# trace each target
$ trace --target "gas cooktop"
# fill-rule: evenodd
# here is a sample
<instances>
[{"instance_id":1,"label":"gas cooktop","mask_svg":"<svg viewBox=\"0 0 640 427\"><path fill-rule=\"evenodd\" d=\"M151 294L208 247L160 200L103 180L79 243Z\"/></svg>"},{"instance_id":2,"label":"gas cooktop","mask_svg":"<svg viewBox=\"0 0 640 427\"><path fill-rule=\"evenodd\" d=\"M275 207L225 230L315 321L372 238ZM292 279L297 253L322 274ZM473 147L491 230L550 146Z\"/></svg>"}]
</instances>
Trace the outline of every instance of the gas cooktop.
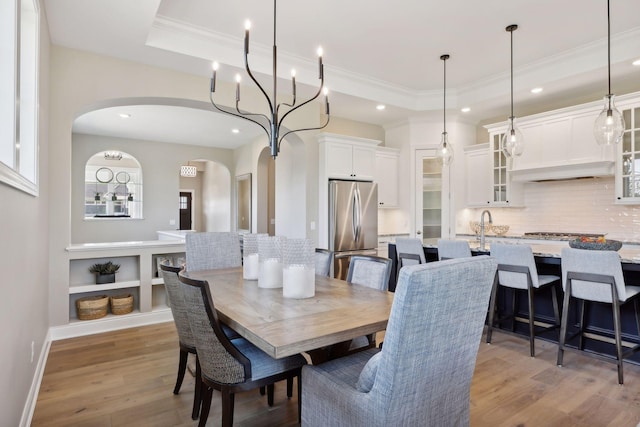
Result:
<instances>
[{"instance_id":1,"label":"gas cooktop","mask_svg":"<svg viewBox=\"0 0 640 427\"><path fill-rule=\"evenodd\" d=\"M596 238L604 235L602 234L594 234L571 232L525 232L523 236L525 238L535 239L552 240L573 240L583 236Z\"/></svg>"}]
</instances>

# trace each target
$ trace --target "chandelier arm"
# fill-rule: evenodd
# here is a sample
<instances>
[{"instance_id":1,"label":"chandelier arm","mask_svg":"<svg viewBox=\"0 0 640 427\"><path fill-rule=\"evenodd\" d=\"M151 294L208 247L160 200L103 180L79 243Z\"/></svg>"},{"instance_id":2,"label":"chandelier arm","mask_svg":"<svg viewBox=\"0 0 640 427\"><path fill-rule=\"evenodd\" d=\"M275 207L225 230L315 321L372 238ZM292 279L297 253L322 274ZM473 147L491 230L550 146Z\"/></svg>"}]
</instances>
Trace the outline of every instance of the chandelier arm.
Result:
<instances>
[{"instance_id":1,"label":"chandelier arm","mask_svg":"<svg viewBox=\"0 0 640 427\"><path fill-rule=\"evenodd\" d=\"M246 50L244 51L245 70L251 79L261 91L266 99L268 103L270 111L274 111L273 104L269 96L254 76L249 66L248 57L248 51ZM276 99L276 95L274 92L274 100ZM274 80L278 78L274 75Z\"/></svg>"},{"instance_id":2,"label":"chandelier arm","mask_svg":"<svg viewBox=\"0 0 640 427\"><path fill-rule=\"evenodd\" d=\"M324 86L324 78L321 78L321 83L319 88L317 92L314 96L283 114L278 123L278 127L280 127L283 122L288 115L293 112L312 101L318 98ZM318 129L316 128L312 128L309 130ZM278 107L279 109L279 104Z\"/></svg>"},{"instance_id":3,"label":"chandelier arm","mask_svg":"<svg viewBox=\"0 0 640 427\"><path fill-rule=\"evenodd\" d=\"M235 108L238 113L239 114L243 116L258 116L263 118L268 122L269 122L269 118L264 114L260 113L253 113L245 111L241 111L239 108L239 101L236 101L236 106Z\"/></svg>"},{"instance_id":4,"label":"chandelier arm","mask_svg":"<svg viewBox=\"0 0 640 427\"><path fill-rule=\"evenodd\" d=\"M278 147L279 147L282 140L288 135L292 133L305 131L318 130L325 128L328 124L330 120L328 114L325 122L322 126L309 128L304 128L296 129L288 131L280 137L278 143Z\"/></svg>"},{"instance_id":5,"label":"chandelier arm","mask_svg":"<svg viewBox=\"0 0 640 427\"><path fill-rule=\"evenodd\" d=\"M212 105L219 111L223 113L247 120L260 126L266 133L269 138L271 137L270 133L264 125L258 121L253 119L249 117L243 113L238 114L232 111L229 111L220 107L214 102L212 93L210 93L210 100ZM266 116L259 114L250 114L253 115L257 115L262 116L266 118Z\"/></svg>"}]
</instances>

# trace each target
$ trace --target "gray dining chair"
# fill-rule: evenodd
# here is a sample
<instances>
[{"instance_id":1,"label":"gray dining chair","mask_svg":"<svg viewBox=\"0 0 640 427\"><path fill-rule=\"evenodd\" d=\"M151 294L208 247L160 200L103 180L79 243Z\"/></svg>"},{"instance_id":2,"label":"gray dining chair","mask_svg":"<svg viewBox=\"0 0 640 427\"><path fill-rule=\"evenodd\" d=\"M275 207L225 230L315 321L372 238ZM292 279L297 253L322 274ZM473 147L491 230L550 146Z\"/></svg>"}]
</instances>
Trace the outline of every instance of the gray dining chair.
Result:
<instances>
[{"instance_id":1,"label":"gray dining chair","mask_svg":"<svg viewBox=\"0 0 640 427\"><path fill-rule=\"evenodd\" d=\"M620 306L629 302L633 302L635 315L637 335L640 339L640 322L639 305L640 286L626 285L622 271L621 257L614 251L605 251L563 248L561 252L562 284L565 292L557 361L558 366L562 366L566 340L579 336L578 350L584 350L585 317L591 302L610 304L612 310L618 379L618 384L623 384L623 360L636 352L640 350L640 343L625 351L622 351ZM571 337L567 338L569 322L569 306L572 298L580 300L580 305L577 325L578 329Z\"/></svg>"},{"instance_id":2,"label":"gray dining chair","mask_svg":"<svg viewBox=\"0 0 640 427\"><path fill-rule=\"evenodd\" d=\"M459 258L470 257L472 256L470 248L468 242L464 240L438 239L437 243L437 247L439 260L443 260L455 258Z\"/></svg>"},{"instance_id":3,"label":"gray dining chair","mask_svg":"<svg viewBox=\"0 0 640 427\"><path fill-rule=\"evenodd\" d=\"M315 274L322 276L329 276L330 272L331 263L333 258L333 251L325 249L315 248Z\"/></svg>"},{"instance_id":4,"label":"gray dining chair","mask_svg":"<svg viewBox=\"0 0 640 427\"><path fill-rule=\"evenodd\" d=\"M188 233L185 237L186 259L186 271L195 271L226 268L239 267L242 265L242 259L240 247L240 238L237 232L199 232L197 233Z\"/></svg>"},{"instance_id":5,"label":"gray dining chair","mask_svg":"<svg viewBox=\"0 0 640 427\"><path fill-rule=\"evenodd\" d=\"M365 255L355 255L351 257L347 277L347 282L354 284L385 291L388 290L388 286L391 273L392 265L391 259L381 257ZM370 335L358 337L352 339L348 349L349 352L360 351L375 346L375 333Z\"/></svg>"},{"instance_id":6,"label":"gray dining chair","mask_svg":"<svg viewBox=\"0 0 640 427\"><path fill-rule=\"evenodd\" d=\"M498 260L498 271L491 297L486 342L491 343L494 320L499 324L507 320L511 320L512 331L515 331L515 326L517 321L518 291L526 291L528 303L528 317L527 321L529 328L530 355L535 358L535 335L551 329L556 329L560 327L560 319L557 298L557 287L561 282L560 276L551 275L538 275L534 257L531 247L527 245L522 245L492 242L490 249L490 255ZM535 316L534 293L539 290L550 286L554 315L554 323L547 327L539 327L536 332ZM513 289L512 298L512 314L495 319L495 311L498 285Z\"/></svg>"},{"instance_id":7,"label":"gray dining chair","mask_svg":"<svg viewBox=\"0 0 640 427\"><path fill-rule=\"evenodd\" d=\"M398 277L403 266L410 265L421 264L426 263L426 258L424 252L423 243L422 239L416 238L399 237L395 239L397 259L397 277Z\"/></svg>"},{"instance_id":8,"label":"gray dining chair","mask_svg":"<svg viewBox=\"0 0 640 427\"><path fill-rule=\"evenodd\" d=\"M184 377L186 371L188 355L193 354L197 357L195 342L191 329L187 315L187 310L179 283L178 274L182 268L170 265L163 262L160 266L160 272L163 279L175 325L178 333L179 347L180 351L178 372L176 382L173 393L178 394L180 390ZM192 419L197 419L199 415L201 398L200 395L200 384L198 368L198 364L196 362L196 375L194 397L192 412Z\"/></svg>"},{"instance_id":9,"label":"gray dining chair","mask_svg":"<svg viewBox=\"0 0 640 427\"><path fill-rule=\"evenodd\" d=\"M209 415L214 389L220 391L222 404L222 426L233 426L233 418L235 393L271 385L277 381L286 379L292 381L294 377L298 377L299 414L300 412L301 390L300 375L301 369L307 362L301 354L278 359L274 359L243 338L231 340L225 335L219 322L207 281L189 278L179 275L190 326L194 336L201 376L202 411L199 422L199 427L205 427Z\"/></svg>"},{"instance_id":10,"label":"gray dining chair","mask_svg":"<svg viewBox=\"0 0 640 427\"><path fill-rule=\"evenodd\" d=\"M308 365L302 368L302 427L326 426L375 427L402 425L441 426L469 426L470 387L497 263L492 257L480 256L412 266L403 268L395 294L382 350L371 349L318 365Z\"/></svg>"}]
</instances>

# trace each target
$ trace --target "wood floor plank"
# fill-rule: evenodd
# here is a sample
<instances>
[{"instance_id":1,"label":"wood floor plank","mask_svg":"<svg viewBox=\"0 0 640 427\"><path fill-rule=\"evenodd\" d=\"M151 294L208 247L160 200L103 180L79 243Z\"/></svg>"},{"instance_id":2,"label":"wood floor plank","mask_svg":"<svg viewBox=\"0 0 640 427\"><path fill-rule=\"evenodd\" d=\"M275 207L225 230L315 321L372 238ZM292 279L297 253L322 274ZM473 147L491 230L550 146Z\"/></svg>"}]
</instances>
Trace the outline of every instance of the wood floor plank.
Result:
<instances>
[{"instance_id":1,"label":"wood floor plank","mask_svg":"<svg viewBox=\"0 0 640 427\"><path fill-rule=\"evenodd\" d=\"M198 422L191 420L194 378L187 372L179 395L172 395L178 364L178 340L173 322L53 342L51 347L35 410L32 426L60 427L194 427ZM640 422L640 366L625 363L625 385L618 386L615 364L599 360L574 351L565 353L564 367L556 367L557 344L536 340L536 358L529 357L528 341L521 337L495 330L493 344L480 343L476 367L471 388L471 426L511 427L520 426L637 427ZM267 405L266 398L254 390L236 396L234 426L297 426L297 398L287 399L285 383L278 383L273 408ZM215 391L207 426L219 426L221 411L219 394Z\"/></svg>"}]
</instances>

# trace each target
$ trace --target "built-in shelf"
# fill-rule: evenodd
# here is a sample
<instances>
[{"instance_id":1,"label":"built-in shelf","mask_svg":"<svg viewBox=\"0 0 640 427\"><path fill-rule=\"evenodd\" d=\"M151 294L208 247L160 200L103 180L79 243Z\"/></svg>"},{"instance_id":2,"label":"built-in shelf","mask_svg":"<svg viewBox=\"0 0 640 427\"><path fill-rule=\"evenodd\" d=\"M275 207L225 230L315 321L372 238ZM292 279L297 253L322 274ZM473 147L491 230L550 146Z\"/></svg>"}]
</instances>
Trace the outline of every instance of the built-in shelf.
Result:
<instances>
[{"instance_id":1,"label":"built-in shelf","mask_svg":"<svg viewBox=\"0 0 640 427\"><path fill-rule=\"evenodd\" d=\"M142 314L139 309L134 309L131 313L116 315L109 313L103 317L99 319L95 319L91 321L84 320L80 320L76 317L70 318L69 324L86 324L87 322L91 322L97 320L110 320L123 319L128 316L134 316Z\"/></svg>"},{"instance_id":2,"label":"built-in shelf","mask_svg":"<svg viewBox=\"0 0 640 427\"><path fill-rule=\"evenodd\" d=\"M76 294L90 292L97 292L116 289L131 288L140 286L140 282L138 279L133 281L126 281L103 284L74 285L69 287L69 294Z\"/></svg>"}]
</instances>

